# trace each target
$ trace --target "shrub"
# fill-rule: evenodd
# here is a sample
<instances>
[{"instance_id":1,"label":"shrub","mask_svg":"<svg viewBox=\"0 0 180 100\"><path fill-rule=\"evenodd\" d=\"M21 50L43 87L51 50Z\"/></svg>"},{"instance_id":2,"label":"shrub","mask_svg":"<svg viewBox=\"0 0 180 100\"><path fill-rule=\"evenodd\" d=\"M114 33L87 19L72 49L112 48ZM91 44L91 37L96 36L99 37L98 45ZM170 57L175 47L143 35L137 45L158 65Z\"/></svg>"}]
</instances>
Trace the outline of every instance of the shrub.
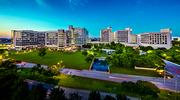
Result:
<instances>
[{"instance_id":1,"label":"shrub","mask_svg":"<svg viewBox=\"0 0 180 100\"><path fill-rule=\"evenodd\" d=\"M82 54L86 56L88 54L87 51L83 51Z\"/></svg>"},{"instance_id":2,"label":"shrub","mask_svg":"<svg viewBox=\"0 0 180 100\"><path fill-rule=\"evenodd\" d=\"M96 91L91 91L89 95L88 100L101 100L101 97L99 91L98 92Z\"/></svg>"},{"instance_id":3,"label":"shrub","mask_svg":"<svg viewBox=\"0 0 180 100\"><path fill-rule=\"evenodd\" d=\"M116 100L116 98L115 98L110 95L105 95L107 96L103 99L106 100Z\"/></svg>"},{"instance_id":4,"label":"shrub","mask_svg":"<svg viewBox=\"0 0 180 100\"><path fill-rule=\"evenodd\" d=\"M122 82L121 84L124 89L128 91L137 92L137 93L142 94L146 96L149 95L153 96L153 98L157 98L158 97L158 93L160 93L160 91L158 87L151 83L152 82L138 80L136 83L130 82Z\"/></svg>"},{"instance_id":5,"label":"shrub","mask_svg":"<svg viewBox=\"0 0 180 100\"><path fill-rule=\"evenodd\" d=\"M128 100L126 96L121 94L117 94L116 96L117 100Z\"/></svg>"}]
</instances>

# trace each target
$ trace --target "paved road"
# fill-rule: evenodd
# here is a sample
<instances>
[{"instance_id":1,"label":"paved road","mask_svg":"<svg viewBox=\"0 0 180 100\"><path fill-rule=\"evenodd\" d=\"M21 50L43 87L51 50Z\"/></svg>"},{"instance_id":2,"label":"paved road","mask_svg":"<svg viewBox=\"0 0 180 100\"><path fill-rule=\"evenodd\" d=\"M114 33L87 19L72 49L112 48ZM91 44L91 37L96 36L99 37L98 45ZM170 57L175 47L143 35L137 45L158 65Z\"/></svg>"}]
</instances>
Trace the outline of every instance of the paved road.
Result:
<instances>
[{"instance_id":1,"label":"paved road","mask_svg":"<svg viewBox=\"0 0 180 100\"><path fill-rule=\"evenodd\" d=\"M61 70L61 73L72 75L75 75L85 77L97 79L109 81L119 82L128 81L137 82L135 81L140 80L149 81L153 83L157 86L162 89L164 89L164 80L163 78L153 77L140 76L132 75L116 74L109 74L105 72L92 71L86 70L78 70L65 68ZM173 79L166 79L165 84L165 89L175 91L175 80ZM178 84L178 91L180 91L180 84ZM178 83L180 82L179 80Z\"/></svg>"},{"instance_id":2,"label":"paved road","mask_svg":"<svg viewBox=\"0 0 180 100\"><path fill-rule=\"evenodd\" d=\"M166 60L162 60L166 63L166 70L171 73L173 73L174 77L175 75L177 79L178 78L180 81L180 65L176 64Z\"/></svg>"},{"instance_id":3,"label":"paved road","mask_svg":"<svg viewBox=\"0 0 180 100\"><path fill-rule=\"evenodd\" d=\"M63 87L59 87L65 90L65 93L66 97L69 97L69 94L74 92L78 92L79 95L82 96L82 100L88 100L89 95L90 91L86 90L78 89L69 88ZM34 85L36 86L38 84L42 83L44 86L44 88L47 88L47 100L49 98L49 94L51 93L50 89L54 88L52 87L58 88L58 86L53 85L40 82L32 80L27 79L24 81L28 82L28 84L30 88ZM101 98L105 98L106 95L110 95L114 97L116 97L116 94L104 92L100 92L101 96ZM139 98L129 97L130 96L126 97L129 98L131 100L141 100Z\"/></svg>"}]
</instances>

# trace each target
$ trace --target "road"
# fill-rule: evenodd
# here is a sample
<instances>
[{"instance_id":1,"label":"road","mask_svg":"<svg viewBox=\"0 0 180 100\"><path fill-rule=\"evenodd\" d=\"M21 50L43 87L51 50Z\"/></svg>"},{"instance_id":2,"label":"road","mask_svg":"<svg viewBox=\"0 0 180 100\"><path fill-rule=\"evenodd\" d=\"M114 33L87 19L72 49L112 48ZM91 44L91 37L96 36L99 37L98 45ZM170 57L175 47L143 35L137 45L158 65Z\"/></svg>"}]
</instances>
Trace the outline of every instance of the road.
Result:
<instances>
[{"instance_id":1,"label":"road","mask_svg":"<svg viewBox=\"0 0 180 100\"><path fill-rule=\"evenodd\" d=\"M166 79L165 84L165 88L164 85L164 78L152 77L142 76L132 75L116 74L109 74L105 72L94 71L84 70L78 70L65 68L61 70L61 73L72 75L75 75L85 77L97 79L109 81L118 82L129 81L136 82L138 80L150 81L151 82L161 89L165 89L164 88L168 90L175 91L175 80L173 79ZM178 86L178 91L180 91L180 84L176 85ZM178 83L180 82L179 80Z\"/></svg>"},{"instance_id":2,"label":"road","mask_svg":"<svg viewBox=\"0 0 180 100\"><path fill-rule=\"evenodd\" d=\"M166 70L171 73L177 78L180 80L180 65L174 63L166 60L162 60L166 63Z\"/></svg>"},{"instance_id":3,"label":"road","mask_svg":"<svg viewBox=\"0 0 180 100\"><path fill-rule=\"evenodd\" d=\"M89 95L90 91L86 90L78 89L68 88L64 87L60 87L61 88L66 91L65 92L66 97L69 97L69 94L74 92L78 92L79 95L82 96L82 100L88 100ZM58 88L58 86L53 85L44 83L42 82L40 82L32 80L27 79L23 81L29 82L28 83L30 90L32 86L35 85L36 86L38 84L42 83L44 86L44 88L47 88L47 98L46 99L50 98L49 97L50 92L51 94L50 88L51 90L54 86L54 88ZM100 92L101 98L105 98L106 95L110 95L114 97L116 97L116 94L104 92ZM127 96L127 98L129 98L131 100L139 100L141 99L137 98Z\"/></svg>"}]
</instances>

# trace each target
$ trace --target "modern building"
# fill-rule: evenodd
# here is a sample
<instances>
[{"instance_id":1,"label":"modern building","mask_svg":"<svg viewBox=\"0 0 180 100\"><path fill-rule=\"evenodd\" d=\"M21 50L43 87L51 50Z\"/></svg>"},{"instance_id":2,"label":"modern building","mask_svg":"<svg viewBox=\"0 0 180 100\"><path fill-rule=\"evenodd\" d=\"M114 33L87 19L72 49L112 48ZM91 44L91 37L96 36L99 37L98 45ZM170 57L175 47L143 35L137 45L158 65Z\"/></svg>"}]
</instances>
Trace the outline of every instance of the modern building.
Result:
<instances>
[{"instance_id":1,"label":"modern building","mask_svg":"<svg viewBox=\"0 0 180 100\"><path fill-rule=\"evenodd\" d=\"M170 49L172 47L171 42L171 29L161 29L161 31L159 32L151 32L138 34L136 35L137 34L132 34L132 30L131 28L127 28L124 30L120 30L113 32L110 30L108 30L113 28L109 28L107 29L102 29L101 32L101 42L109 42L114 41L116 43L121 43L127 46L131 46L137 48L135 47L142 46L152 46L154 48L163 48ZM175 38L173 38L177 40L179 39Z\"/></svg>"},{"instance_id":2,"label":"modern building","mask_svg":"<svg viewBox=\"0 0 180 100\"><path fill-rule=\"evenodd\" d=\"M69 25L69 30L66 30L60 29L56 31L45 31L39 32L41 31L25 30L12 30L11 33L12 43L11 43L14 48L21 50L23 48L27 48L42 47L44 46L48 48L55 49L62 49L69 46L81 46L87 44L88 40L88 33L87 29L83 28L78 28L80 27L75 28L74 29L72 25Z\"/></svg>"},{"instance_id":3,"label":"modern building","mask_svg":"<svg viewBox=\"0 0 180 100\"><path fill-rule=\"evenodd\" d=\"M20 49L27 48L25 47L31 48L39 46L44 46L45 44L45 32L41 32L30 30L12 30L11 33L11 37L12 41L11 42L12 46L17 48Z\"/></svg>"},{"instance_id":4,"label":"modern building","mask_svg":"<svg viewBox=\"0 0 180 100\"><path fill-rule=\"evenodd\" d=\"M137 35L138 43L140 46L152 46L154 48L165 48L170 49L172 47L171 42L171 29L161 29L161 31L159 32L154 32L142 33Z\"/></svg>"},{"instance_id":5,"label":"modern building","mask_svg":"<svg viewBox=\"0 0 180 100\"><path fill-rule=\"evenodd\" d=\"M103 29L100 31L101 41L102 42L109 42L113 39L111 39L112 28L110 27L106 28L108 29Z\"/></svg>"},{"instance_id":6,"label":"modern building","mask_svg":"<svg viewBox=\"0 0 180 100\"><path fill-rule=\"evenodd\" d=\"M172 41L180 41L180 37L172 37Z\"/></svg>"},{"instance_id":7,"label":"modern building","mask_svg":"<svg viewBox=\"0 0 180 100\"><path fill-rule=\"evenodd\" d=\"M131 43L131 39L132 29L131 28L127 28L124 30L119 30L114 32L114 42L117 43L122 43L120 42L127 43Z\"/></svg>"}]
</instances>

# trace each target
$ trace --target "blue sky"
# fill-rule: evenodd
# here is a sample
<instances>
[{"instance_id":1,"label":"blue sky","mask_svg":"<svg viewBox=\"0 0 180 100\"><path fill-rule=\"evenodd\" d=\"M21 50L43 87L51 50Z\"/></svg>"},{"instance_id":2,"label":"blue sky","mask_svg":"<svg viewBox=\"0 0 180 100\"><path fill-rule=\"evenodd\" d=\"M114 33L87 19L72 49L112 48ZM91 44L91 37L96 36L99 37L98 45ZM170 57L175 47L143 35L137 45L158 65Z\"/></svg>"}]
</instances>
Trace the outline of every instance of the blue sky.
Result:
<instances>
[{"instance_id":1,"label":"blue sky","mask_svg":"<svg viewBox=\"0 0 180 100\"><path fill-rule=\"evenodd\" d=\"M67 29L69 24L75 27L84 27L88 29L90 37L100 37L100 30L111 26L113 31L122 30L128 27L132 27L132 33L137 34L147 32L157 32L161 29L168 28L172 28L172 36L180 36L180 0L0 0L0 37L10 37L11 30L26 30L24 29L33 30L37 30L41 31L48 30Z\"/></svg>"}]
</instances>

